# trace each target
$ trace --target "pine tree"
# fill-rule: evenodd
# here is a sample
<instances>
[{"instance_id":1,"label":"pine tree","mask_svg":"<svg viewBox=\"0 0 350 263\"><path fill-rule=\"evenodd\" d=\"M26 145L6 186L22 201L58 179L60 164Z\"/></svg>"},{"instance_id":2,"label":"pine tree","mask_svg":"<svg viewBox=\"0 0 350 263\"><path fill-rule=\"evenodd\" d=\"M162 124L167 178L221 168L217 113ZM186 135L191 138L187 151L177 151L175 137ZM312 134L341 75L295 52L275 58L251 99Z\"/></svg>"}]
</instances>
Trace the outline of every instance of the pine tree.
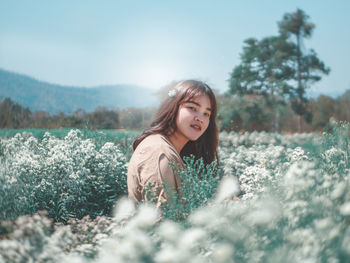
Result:
<instances>
[{"instance_id":1,"label":"pine tree","mask_svg":"<svg viewBox=\"0 0 350 263\"><path fill-rule=\"evenodd\" d=\"M309 116L307 109L307 98L305 97L305 93L310 84L320 80L321 78L321 74L328 74L331 70L318 58L316 53L313 49L309 50L304 49L303 38L310 38L316 25L308 21L309 17L302 9L298 9L293 13L286 13L281 21L278 23L280 34L290 39L294 36L296 40L292 41L296 46L296 55L294 61L294 66L296 74L294 78L297 82L296 88L292 89L290 94L292 107L294 111L299 117L298 127L298 131L301 132L301 117Z\"/></svg>"},{"instance_id":2,"label":"pine tree","mask_svg":"<svg viewBox=\"0 0 350 263\"><path fill-rule=\"evenodd\" d=\"M235 95L243 95L252 94L264 97L266 104L274 114L271 125L276 133L279 129L279 116L278 105L284 103L284 96L289 93L291 87L287 82L292 78L294 74L293 68L288 63L293 55L295 49L293 43L288 43L285 36L273 36L264 38L259 41L253 38L247 39L241 55L241 64L235 67L231 74L229 81L230 94Z\"/></svg>"}]
</instances>

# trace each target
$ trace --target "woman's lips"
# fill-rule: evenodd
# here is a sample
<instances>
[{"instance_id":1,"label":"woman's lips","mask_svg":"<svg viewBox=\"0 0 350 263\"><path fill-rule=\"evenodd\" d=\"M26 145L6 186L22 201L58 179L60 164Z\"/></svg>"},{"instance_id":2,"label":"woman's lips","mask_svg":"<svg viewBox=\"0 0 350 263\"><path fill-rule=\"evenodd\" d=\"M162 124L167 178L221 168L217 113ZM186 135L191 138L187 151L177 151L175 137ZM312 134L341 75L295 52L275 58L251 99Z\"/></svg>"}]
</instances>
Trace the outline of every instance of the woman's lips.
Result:
<instances>
[{"instance_id":1,"label":"woman's lips","mask_svg":"<svg viewBox=\"0 0 350 263\"><path fill-rule=\"evenodd\" d=\"M201 132L201 127L199 125L193 124L190 126L195 130L199 132L200 130Z\"/></svg>"}]
</instances>

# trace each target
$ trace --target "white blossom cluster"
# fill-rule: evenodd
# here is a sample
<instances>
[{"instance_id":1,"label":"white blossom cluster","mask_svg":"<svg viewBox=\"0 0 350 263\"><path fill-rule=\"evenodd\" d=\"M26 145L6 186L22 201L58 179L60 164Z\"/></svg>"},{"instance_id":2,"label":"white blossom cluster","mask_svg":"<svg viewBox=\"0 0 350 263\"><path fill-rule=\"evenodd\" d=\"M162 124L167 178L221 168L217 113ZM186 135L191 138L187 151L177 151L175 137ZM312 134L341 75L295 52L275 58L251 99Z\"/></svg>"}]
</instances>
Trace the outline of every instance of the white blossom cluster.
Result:
<instances>
[{"instance_id":1,"label":"white blossom cluster","mask_svg":"<svg viewBox=\"0 0 350 263\"><path fill-rule=\"evenodd\" d=\"M65 220L72 216L82 217L88 213L90 203L95 206L97 215L99 215L99 209L103 210L105 206L111 209L112 205L105 202L114 202L118 197L126 192L126 158L114 143L106 142L98 151L91 139L81 139L79 130L71 130L64 139L59 139L46 133L41 141L28 134L17 134L12 138L0 141L1 152L0 159L0 179L2 183L0 187L0 205L2 217L7 218L15 217L21 214L32 213L38 210L48 210L49 216L59 220Z\"/></svg>"},{"instance_id":2,"label":"white blossom cluster","mask_svg":"<svg viewBox=\"0 0 350 263\"><path fill-rule=\"evenodd\" d=\"M254 132L237 133L239 132L228 132L224 131L219 134L219 142L221 146L229 147L232 146L245 146L247 147L255 145L273 145L288 146L299 145L308 142L312 140L317 140L319 136L309 133L304 133L284 135L278 133L258 132L254 131Z\"/></svg>"},{"instance_id":3,"label":"white blossom cluster","mask_svg":"<svg viewBox=\"0 0 350 263\"><path fill-rule=\"evenodd\" d=\"M124 224L119 224L110 238L102 243L98 255L93 262L217 262L345 262L350 255L350 173L342 178L335 175L323 174L311 161L299 161L293 163L278 183L279 190L257 194L259 198L227 202L215 202L192 213L188 219L189 225L185 227L178 223L170 221L158 221L159 213L155 207L149 206L142 206L136 209L130 200L120 200L115 220L124 220ZM84 258L69 255L65 258L65 262L85 262ZM218 196L226 194L218 193Z\"/></svg>"},{"instance_id":4,"label":"white blossom cluster","mask_svg":"<svg viewBox=\"0 0 350 263\"><path fill-rule=\"evenodd\" d=\"M266 190L266 184L274 186L276 183L291 165L297 161L308 159L307 155L302 148L298 147L294 148L288 148L287 146L258 144L250 147L243 146L243 145L236 147L220 147L219 151L225 174L237 177L240 183L243 199L252 198L258 193Z\"/></svg>"},{"instance_id":5,"label":"white blossom cluster","mask_svg":"<svg viewBox=\"0 0 350 263\"><path fill-rule=\"evenodd\" d=\"M67 225L59 224L54 224L52 220L48 219L46 213L41 211L31 217L26 215L18 217L15 221L2 221L0 227L2 234L6 234L6 239L0 240L0 262L11 262L15 263L24 262L62 262L63 258L69 253L71 255L83 255L87 257L96 254L96 248L101 244L102 240L106 239L110 234L115 225L111 219L104 216L98 217L93 220L87 216L80 220L71 219Z\"/></svg>"},{"instance_id":6,"label":"white blossom cluster","mask_svg":"<svg viewBox=\"0 0 350 263\"><path fill-rule=\"evenodd\" d=\"M32 241L19 241L21 235L16 236L13 230L11 238L0 239L0 262L22 262L9 257L19 254L24 255L32 261L77 263L90 262L261 262L346 262L350 256L350 186L349 139L346 134L320 137L315 139L313 135L288 136L264 133L246 134L244 140L240 134L220 134L221 139L219 152L220 164L226 174L219 186L216 196L209 204L196 210L190 214L186 222L160 220L160 211L149 203L136 207L133 202L127 199L122 199L117 203L113 218L104 218L102 223L80 220L65 226L58 226L47 235L44 229L49 228L47 223L40 228L33 224L33 230L26 229L26 239L44 243L39 250L27 245ZM241 192L241 200L228 200L234 195ZM55 239L55 235L62 235L62 244ZM54 257L46 257L55 249L56 253ZM307 143L313 144L314 148L304 147ZM0 233L6 232L1 225ZM100 174L106 172L101 167ZM18 149L23 146L19 142ZM95 231L93 224L97 225Z\"/></svg>"}]
</instances>

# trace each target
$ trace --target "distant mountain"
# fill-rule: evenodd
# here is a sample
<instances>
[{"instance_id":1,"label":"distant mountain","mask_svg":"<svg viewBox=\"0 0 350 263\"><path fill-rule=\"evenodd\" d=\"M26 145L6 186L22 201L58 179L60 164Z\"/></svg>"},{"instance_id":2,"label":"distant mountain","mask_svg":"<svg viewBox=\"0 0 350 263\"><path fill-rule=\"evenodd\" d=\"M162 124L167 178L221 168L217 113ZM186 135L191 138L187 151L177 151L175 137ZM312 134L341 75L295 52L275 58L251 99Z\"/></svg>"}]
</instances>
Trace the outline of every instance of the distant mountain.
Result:
<instances>
[{"instance_id":1,"label":"distant mountain","mask_svg":"<svg viewBox=\"0 0 350 263\"><path fill-rule=\"evenodd\" d=\"M0 97L4 98L8 97L15 102L24 107L28 107L32 112L39 111L45 111L56 115L58 112L71 113L79 109L82 109L88 112L94 111L99 106L124 108L129 107L141 107L154 106L158 104L158 100L153 91L139 86L131 85L116 85L100 86L88 88L80 87L56 85L40 81L25 75L11 72L0 69Z\"/></svg>"}]
</instances>

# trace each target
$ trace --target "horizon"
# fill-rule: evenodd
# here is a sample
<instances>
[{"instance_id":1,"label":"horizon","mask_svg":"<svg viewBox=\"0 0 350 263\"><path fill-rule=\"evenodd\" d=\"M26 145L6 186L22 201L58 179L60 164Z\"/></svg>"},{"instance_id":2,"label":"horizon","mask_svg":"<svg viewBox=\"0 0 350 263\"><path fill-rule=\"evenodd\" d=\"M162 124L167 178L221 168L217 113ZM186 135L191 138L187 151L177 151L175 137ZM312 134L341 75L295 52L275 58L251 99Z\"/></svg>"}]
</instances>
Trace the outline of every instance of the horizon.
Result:
<instances>
[{"instance_id":1,"label":"horizon","mask_svg":"<svg viewBox=\"0 0 350 263\"><path fill-rule=\"evenodd\" d=\"M156 93L160 89L152 89L148 87L135 84L125 83L106 84L102 84L91 86L83 86L67 85L63 85L59 83L54 83L38 79L29 75L20 73L21 72L10 71L0 67L0 70L3 71L13 74L19 75L22 77L26 77L38 82L45 83L49 85L58 86L62 86L60 87L64 88L91 89L95 89L107 87L129 86L139 88L150 91L154 91L155 93L152 93L152 96L156 96ZM348 91L350 91L350 89L348 89L343 91L338 94L329 94L314 92L308 92L306 97L315 99L322 95L331 97L331 98L335 99L343 95ZM218 95L223 95L227 91L214 90L217 94ZM1 94L0 97L1 99Z\"/></svg>"},{"instance_id":2,"label":"horizon","mask_svg":"<svg viewBox=\"0 0 350 263\"><path fill-rule=\"evenodd\" d=\"M228 91L228 80L231 70L240 63L239 56L245 39L252 37L259 39L278 34L277 22L281 20L285 13L293 12L298 8L302 9L316 26L312 38L303 42L306 48L313 48L324 63L331 68L331 74L323 76L321 80L308 89L307 94L322 94L334 97L342 94L350 88L350 77L346 70L350 67L350 54L347 45L350 41L347 27L350 23L350 19L346 10L350 10L350 3L346 1L339 1L335 4L327 1L283 3L272 1L250 1L242 2L224 1L214 4L209 1L199 1L168 3L153 1L146 3L136 0L126 3L119 1L105 1L97 3L92 1L61 1L53 4L40 0L33 4L18 0L14 1L6 0L1 3L2 15L0 19L0 67L7 71L29 76L40 81L63 86L86 87L125 85L134 85L156 90L170 82L188 78L198 79L206 82L221 93Z\"/></svg>"}]
</instances>

